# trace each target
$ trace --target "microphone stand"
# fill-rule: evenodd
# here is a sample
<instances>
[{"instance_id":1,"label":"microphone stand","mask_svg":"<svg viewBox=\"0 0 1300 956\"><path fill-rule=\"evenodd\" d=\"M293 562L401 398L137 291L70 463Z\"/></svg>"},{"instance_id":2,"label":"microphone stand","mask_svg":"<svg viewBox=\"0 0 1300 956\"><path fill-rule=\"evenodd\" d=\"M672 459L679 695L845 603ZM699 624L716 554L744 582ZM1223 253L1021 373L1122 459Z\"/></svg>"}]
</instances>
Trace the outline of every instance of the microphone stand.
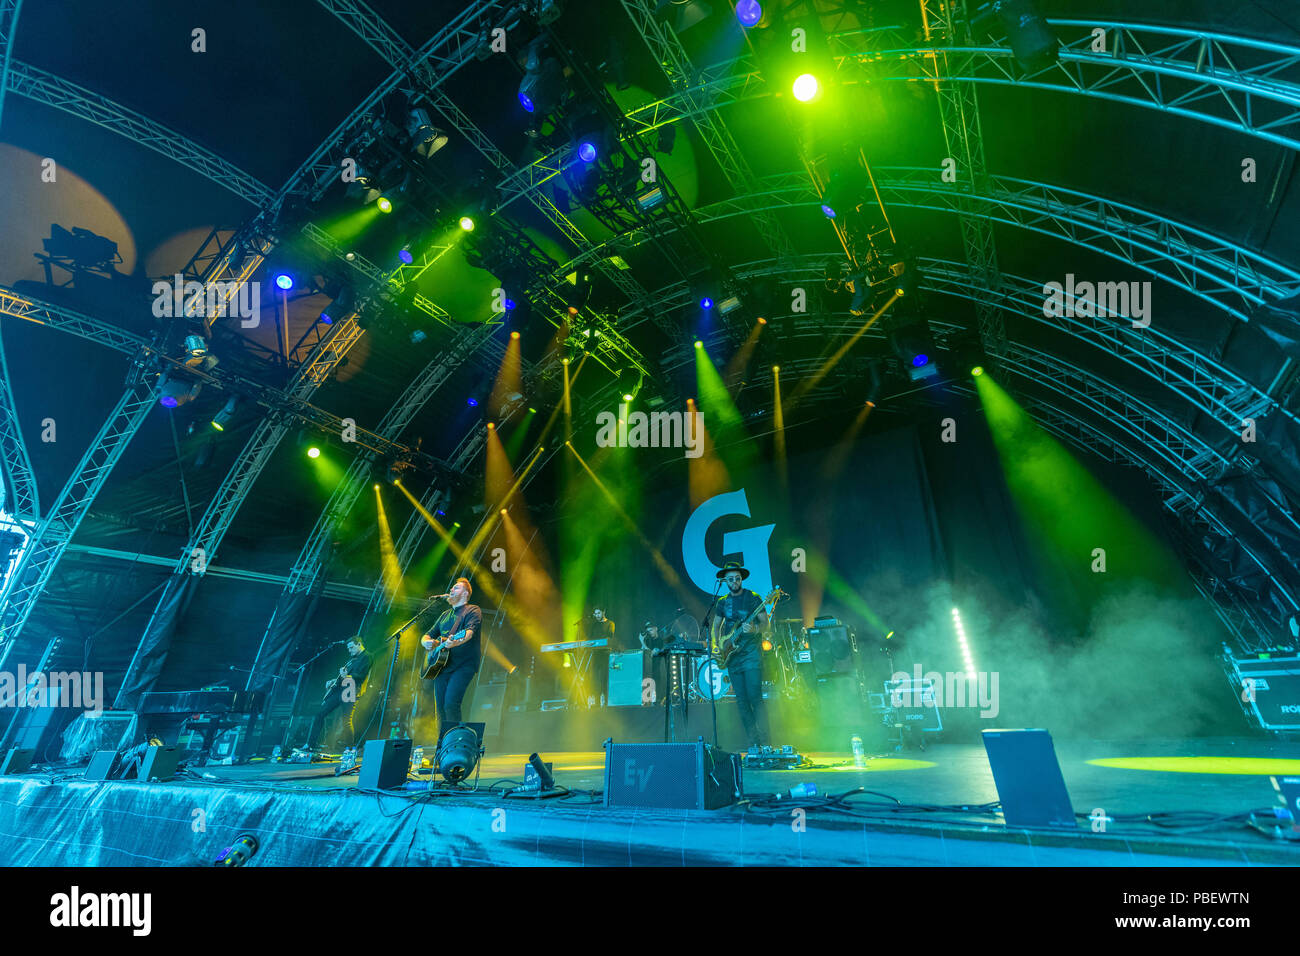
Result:
<instances>
[{"instance_id":1,"label":"microphone stand","mask_svg":"<svg viewBox=\"0 0 1300 956\"><path fill-rule=\"evenodd\" d=\"M717 722L716 700L717 692L714 688L714 678L716 662L713 656L712 636L709 632L710 619L716 606L722 582L722 578L718 578L709 606L701 623L705 638L705 642L710 652L707 665L710 691L709 695L712 719L714 744L715 749L719 749Z\"/></svg>"},{"instance_id":2,"label":"microphone stand","mask_svg":"<svg viewBox=\"0 0 1300 956\"><path fill-rule=\"evenodd\" d=\"M439 600L445 600L443 595L431 599L418 609L414 615L403 623L386 639L386 643L392 643L393 647L386 678L383 696L377 712L381 720L380 733L382 738L383 726L394 672L400 653L400 635L415 622L431 607Z\"/></svg>"}]
</instances>

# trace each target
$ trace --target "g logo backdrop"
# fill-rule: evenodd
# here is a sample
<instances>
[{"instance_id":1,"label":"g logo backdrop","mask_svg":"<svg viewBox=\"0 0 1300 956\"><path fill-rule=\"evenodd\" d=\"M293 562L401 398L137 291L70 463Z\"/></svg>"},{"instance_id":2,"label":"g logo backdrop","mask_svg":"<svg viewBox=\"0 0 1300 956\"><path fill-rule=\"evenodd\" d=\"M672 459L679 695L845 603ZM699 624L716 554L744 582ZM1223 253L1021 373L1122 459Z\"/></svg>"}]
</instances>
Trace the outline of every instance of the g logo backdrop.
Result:
<instances>
[{"instance_id":1,"label":"g logo backdrop","mask_svg":"<svg viewBox=\"0 0 1300 956\"><path fill-rule=\"evenodd\" d=\"M705 594L712 594L717 583L716 575L721 566L710 559L705 543L708 530L720 518L736 515L750 518L750 511L744 488L721 494L701 503L690 516L684 528L682 545L684 566L688 577ZM772 589L768 545L775 524L768 524L725 533L722 538L722 557L739 553L741 562L751 573L744 586L765 595Z\"/></svg>"}]
</instances>

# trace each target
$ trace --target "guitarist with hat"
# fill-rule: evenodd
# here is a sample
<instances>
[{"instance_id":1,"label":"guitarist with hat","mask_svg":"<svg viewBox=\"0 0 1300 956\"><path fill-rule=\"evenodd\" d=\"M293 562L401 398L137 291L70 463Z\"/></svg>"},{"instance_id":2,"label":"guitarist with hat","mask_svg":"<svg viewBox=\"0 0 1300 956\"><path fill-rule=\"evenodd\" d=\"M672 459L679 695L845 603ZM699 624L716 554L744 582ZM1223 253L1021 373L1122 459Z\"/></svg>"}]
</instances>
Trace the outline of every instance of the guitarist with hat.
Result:
<instances>
[{"instance_id":1,"label":"guitarist with hat","mask_svg":"<svg viewBox=\"0 0 1300 956\"><path fill-rule=\"evenodd\" d=\"M761 747L768 743L767 722L762 692L760 632L767 625L767 614L760 609L764 601L758 593L742 587L742 583L751 573L736 562L728 562L715 576L727 584L727 593L720 597L712 610L714 644L725 647L728 638L735 648L727 658L726 665L735 694L745 732L751 747Z\"/></svg>"},{"instance_id":2,"label":"guitarist with hat","mask_svg":"<svg viewBox=\"0 0 1300 956\"><path fill-rule=\"evenodd\" d=\"M468 603L472 590L469 580L459 577L446 596L451 607L440 616L432 628L422 638L422 646L429 652L444 648L448 649L446 664L436 669L436 676L432 676L435 700L440 732L451 726L462 722L462 705L465 694L480 665L480 644L479 635L482 624L482 612L478 606Z\"/></svg>"}]
</instances>

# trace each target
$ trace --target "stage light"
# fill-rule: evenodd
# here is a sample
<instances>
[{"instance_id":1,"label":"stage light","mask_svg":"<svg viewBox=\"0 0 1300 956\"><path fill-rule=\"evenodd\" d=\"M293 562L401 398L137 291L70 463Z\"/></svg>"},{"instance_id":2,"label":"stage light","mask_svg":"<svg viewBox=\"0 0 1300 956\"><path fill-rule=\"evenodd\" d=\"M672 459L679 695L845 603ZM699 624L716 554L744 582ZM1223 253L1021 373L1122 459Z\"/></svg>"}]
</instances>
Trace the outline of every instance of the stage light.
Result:
<instances>
[{"instance_id":1,"label":"stage light","mask_svg":"<svg viewBox=\"0 0 1300 956\"><path fill-rule=\"evenodd\" d=\"M320 458L321 453L320 447L315 446L310 446L307 451L307 456L312 459Z\"/></svg>"},{"instance_id":2,"label":"stage light","mask_svg":"<svg viewBox=\"0 0 1300 956\"><path fill-rule=\"evenodd\" d=\"M386 214L391 212L393 207L391 201L386 197L381 196L377 201L377 205L381 212Z\"/></svg>"},{"instance_id":3,"label":"stage light","mask_svg":"<svg viewBox=\"0 0 1300 956\"><path fill-rule=\"evenodd\" d=\"M507 514L507 509L502 508L499 513L501 517L505 517Z\"/></svg>"},{"instance_id":4,"label":"stage light","mask_svg":"<svg viewBox=\"0 0 1300 956\"><path fill-rule=\"evenodd\" d=\"M475 227L475 221L469 216L460 217L459 224L461 229L465 231L473 231Z\"/></svg>"},{"instance_id":5,"label":"stage light","mask_svg":"<svg viewBox=\"0 0 1300 956\"><path fill-rule=\"evenodd\" d=\"M566 366L570 364L570 360L567 356L562 358L562 364Z\"/></svg>"},{"instance_id":6,"label":"stage light","mask_svg":"<svg viewBox=\"0 0 1300 956\"><path fill-rule=\"evenodd\" d=\"M553 775L546 765L541 759L539 753L533 752L528 759L528 763L537 775L541 791L550 791L555 789Z\"/></svg>"},{"instance_id":7,"label":"stage light","mask_svg":"<svg viewBox=\"0 0 1300 956\"><path fill-rule=\"evenodd\" d=\"M793 82L793 96L801 102L808 102L814 99L819 91L819 84L815 76L811 74L802 74Z\"/></svg>"},{"instance_id":8,"label":"stage light","mask_svg":"<svg viewBox=\"0 0 1300 956\"><path fill-rule=\"evenodd\" d=\"M588 141L583 141L578 148L578 154L580 159L586 163L590 163L594 162L597 156L597 151L595 145Z\"/></svg>"},{"instance_id":9,"label":"stage light","mask_svg":"<svg viewBox=\"0 0 1300 956\"><path fill-rule=\"evenodd\" d=\"M504 303L505 311L513 311L516 307L515 301L507 298ZM512 338L518 338L519 336L518 332L512 332Z\"/></svg>"},{"instance_id":10,"label":"stage light","mask_svg":"<svg viewBox=\"0 0 1300 956\"><path fill-rule=\"evenodd\" d=\"M345 318L354 311L355 295L351 285L341 285L328 306L320 313L320 320L325 324L332 324L335 318Z\"/></svg>"},{"instance_id":11,"label":"stage light","mask_svg":"<svg viewBox=\"0 0 1300 956\"><path fill-rule=\"evenodd\" d=\"M982 366L975 366L971 371L972 376L978 377L984 373Z\"/></svg>"},{"instance_id":12,"label":"stage light","mask_svg":"<svg viewBox=\"0 0 1300 956\"><path fill-rule=\"evenodd\" d=\"M661 187L656 184L650 184L641 192L636 195L636 201L639 208L643 211L648 211L664 203L665 195Z\"/></svg>"},{"instance_id":13,"label":"stage light","mask_svg":"<svg viewBox=\"0 0 1300 956\"><path fill-rule=\"evenodd\" d=\"M286 273L281 273L276 275L274 281L276 286L282 290L287 291L293 288L294 282L293 277Z\"/></svg>"},{"instance_id":14,"label":"stage light","mask_svg":"<svg viewBox=\"0 0 1300 956\"><path fill-rule=\"evenodd\" d=\"M477 407L479 403L477 399L471 396L472 397L467 398L467 404L472 407Z\"/></svg>"},{"instance_id":15,"label":"stage light","mask_svg":"<svg viewBox=\"0 0 1300 956\"><path fill-rule=\"evenodd\" d=\"M185 346L186 350L191 356L198 357L205 355L207 351L207 344L203 337L199 335L189 335L185 337Z\"/></svg>"},{"instance_id":16,"label":"stage light","mask_svg":"<svg viewBox=\"0 0 1300 956\"><path fill-rule=\"evenodd\" d=\"M442 131L434 127L427 111L417 107L409 112L407 120L407 132L413 153L426 160L448 143L449 137Z\"/></svg>"},{"instance_id":17,"label":"stage light","mask_svg":"<svg viewBox=\"0 0 1300 956\"><path fill-rule=\"evenodd\" d=\"M381 487L379 483L375 483L373 487L374 490L379 491Z\"/></svg>"},{"instance_id":18,"label":"stage light","mask_svg":"<svg viewBox=\"0 0 1300 956\"><path fill-rule=\"evenodd\" d=\"M763 11L760 3L756 0L737 0L735 11L738 19L743 26L748 27L754 26L762 19Z\"/></svg>"},{"instance_id":19,"label":"stage light","mask_svg":"<svg viewBox=\"0 0 1300 956\"><path fill-rule=\"evenodd\" d=\"M656 19L671 24L673 31L679 34L703 21L712 15L712 8L702 0L660 0L655 12Z\"/></svg>"},{"instance_id":20,"label":"stage light","mask_svg":"<svg viewBox=\"0 0 1300 956\"><path fill-rule=\"evenodd\" d=\"M821 209L826 217L832 219L836 218L836 212L828 203L821 203Z\"/></svg>"},{"instance_id":21,"label":"stage light","mask_svg":"<svg viewBox=\"0 0 1300 956\"><path fill-rule=\"evenodd\" d=\"M921 353L913 357L911 364L915 367L924 367L929 361L927 354Z\"/></svg>"},{"instance_id":22,"label":"stage light","mask_svg":"<svg viewBox=\"0 0 1300 956\"><path fill-rule=\"evenodd\" d=\"M192 400L199 394L201 387L200 383L164 377L160 384L159 391L159 401L162 406L170 408L175 408L187 403Z\"/></svg>"},{"instance_id":23,"label":"stage light","mask_svg":"<svg viewBox=\"0 0 1300 956\"><path fill-rule=\"evenodd\" d=\"M703 349L703 344L702 340L696 340L694 343L694 347L697 349Z\"/></svg>"},{"instance_id":24,"label":"stage light","mask_svg":"<svg viewBox=\"0 0 1300 956\"><path fill-rule=\"evenodd\" d=\"M761 645L763 651L770 651L774 648L772 643L768 638L764 638Z\"/></svg>"},{"instance_id":25,"label":"stage light","mask_svg":"<svg viewBox=\"0 0 1300 956\"><path fill-rule=\"evenodd\" d=\"M574 306L569 306L567 310L570 316L577 316L579 313L579 309Z\"/></svg>"},{"instance_id":26,"label":"stage light","mask_svg":"<svg viewBox=\"0 0 1300 956\"><path fill-rule=\"evenodd\" d=\"M495 424L491 422L490 422L485 426L490 430L494 430L495 428Z\"/></svg>"},{"instance_id":27,"label":"stage light","mask_svg":"<svg viewBox=\"0 0 1300 956\"><path fill-rule=\"evenodd\" d=\"M481 752L477 735L472 728L463 725L458 725L448 730L444 735L438 754L438 767L444 779L453 784L458 783L472 773Z\"/></svg>"},{"instance_id":28,"label":"stage light","mask_svg":"<svg viewBox=\"0 0 1300 956\"><path fill-rule=\"evenodd\" d=\"M627 368L620 373L618 382L621 396L624 402L632 402L638 395L643 383L643 374L635 368Z\"/></svg>"},{"instance_id":29,"label":"stage light","mask_svg":"<svg viewBox=\"0 0 1300 956\"><path fill-rule=\"evenodd\" d=\"M700 305L703 309L707 310L712 308L714 303L711 297L705 296L700 301Z\"/></svg>"},{"instance_id":30,"label":"stage light","mask_svg":"<svg viewBox=\"0 0 1300 956\"><path fill-rule=\"evenodd\" d=\"M780 369L780 365L773 365L772 368L772 372L775 373L779 373Z\"/></svg>"},{"instance_id":31,"label":"stage light","mask_svg":"<svg viewBox=\"0 0 1300 956\"><path fill-rule=\"evenodd\" d=\"M232 420L237 410L239 402L238 396L232 396L210 422L211 426L218 431L223 431L225 426Z\"/></svg>"},{"instance_id":32,"label":"stage light","mask_svg":"<svg viewBox=\"0 0 1300 956\"><path fill-rule=\"evenodd\" d=\"M399 260L405 264L413 264L413 255L409 249L410 248L404 248L399 251L398 256Z\"/></svg>"},{"instance_id":33,"label":"stage light","mask_svg":"<svg viewBox=\"0 0 1300 956\"><path fill-rule=\"evenodd\" d=\"M563 97L565 85L562 66L555 57L542 57L541 53L547 41L540 37L529 44L525 62L525 74L519 84L517 96L525 111L540 118L546 116L557 106Z\"/></svg>"},{"instance_id":34,"label":"stage light","mask_svg":"<svg viewBox=\"0 0 1300 956\"><path fill-rule=\"evenodd\" d=\"M757 318L757 323L760 325L767 325L767 319L761 316Z\"/></svg>"},{"instance_id":35,"label":"stage light","mask_svg":"<svg viewBox=\"0 0 1300 956\"><path fill-rule=\"evenodd\" d=\"M520 333L517 331L512 331L510 337L516 340L520 338ZM508 309L513 308L513 303L508 299L506 304Z\"/></svg>"},{"instance_id":36,"label":"stage light","mask_svg":"<svg viewBox=\"0 0 1300 956\"><path fill-rule=\"evenodd\" d=\"M740 297L735 295L730 295L718 301L719 313L723 316L727 316L741 307L742 303Z\"/></svg>"}]
</instances>

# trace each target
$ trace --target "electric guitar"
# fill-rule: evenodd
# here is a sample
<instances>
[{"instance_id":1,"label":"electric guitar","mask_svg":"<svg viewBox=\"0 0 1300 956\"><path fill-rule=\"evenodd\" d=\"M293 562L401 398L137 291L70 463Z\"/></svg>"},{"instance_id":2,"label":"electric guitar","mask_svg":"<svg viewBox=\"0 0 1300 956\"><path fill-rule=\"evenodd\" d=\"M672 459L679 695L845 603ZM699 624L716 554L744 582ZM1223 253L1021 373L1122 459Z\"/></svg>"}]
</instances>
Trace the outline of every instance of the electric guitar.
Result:
<instances>
[{"instance_id":1,"label":"electric guitar","mask_svg":"<svg viewBox=\"0 0 1300 956\"><path fill-rule=\"evenodd\" d=\"M443 639L427 652L425 668L421 678L426 679L431 679L437 676L449 663L451 650L450 644L464 638L468 629L463 629Z\"/></svg>"},{"instance_id":2,"label":"electric guitar","mask_svg":"<svg viewBox=\"0 0 1300 956\"><path fill-rule=\"evenodd\" d=\"M743 620L739 622L724 635L720 634L715 638L715 645L718 649L713 656L719 668L726 668L730 659L737 651L743 639L750 636L743 631L744 626L752 621L757 615L776 603L785 594L779 586L773 588L757 607ZM718 627L719 633L726 624L722 624Z\"/></svg>"}]
</instances>

